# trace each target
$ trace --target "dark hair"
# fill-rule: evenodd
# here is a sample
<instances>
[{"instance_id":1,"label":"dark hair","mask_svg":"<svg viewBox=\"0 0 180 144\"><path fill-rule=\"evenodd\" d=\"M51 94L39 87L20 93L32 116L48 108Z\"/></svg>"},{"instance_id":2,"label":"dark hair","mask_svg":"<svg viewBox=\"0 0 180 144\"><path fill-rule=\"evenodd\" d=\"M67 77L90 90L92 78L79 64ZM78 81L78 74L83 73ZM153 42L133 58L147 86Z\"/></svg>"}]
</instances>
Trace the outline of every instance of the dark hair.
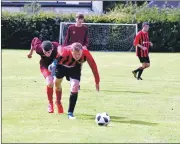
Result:
<instances>
[{"instance_id":1,"label":"dark hair","mask_svg":"<svg viewBox=\"0 0 180 144\"><path fill-rule=\"evenodd\" d=\"M142 29L145 25L149 25L149 23L148 22L143 22L142 25Z\"/></svg>"},{"instance_id":2,"label":"dark hair","mask_svg":"<svg viewBox=\"0 0 180 144\"><path fill-rule=\"evenodd\" d=\"M76 18L83 19L84 19L84 15L82 13L78 13L76 16Z\"/></svg>"},{"instance_id":3,"label":"dark hair","mask_svg":"<svg viewBox=\"0 0 180 144\"><path fill-rule=\"evenodd\" d=\"M51 42L49 41L43 41L41 45L42 49L44 49L46 51L52 50L53 46Z\"/></svg>"}]
</instances>

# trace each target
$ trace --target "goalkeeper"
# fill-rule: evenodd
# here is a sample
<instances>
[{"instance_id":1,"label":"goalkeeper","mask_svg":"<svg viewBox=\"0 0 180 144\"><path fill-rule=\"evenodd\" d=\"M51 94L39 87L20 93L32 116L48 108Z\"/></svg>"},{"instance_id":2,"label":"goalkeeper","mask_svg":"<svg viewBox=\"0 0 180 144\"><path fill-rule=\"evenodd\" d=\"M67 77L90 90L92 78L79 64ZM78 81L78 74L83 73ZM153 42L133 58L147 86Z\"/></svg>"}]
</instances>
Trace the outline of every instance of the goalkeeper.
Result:
<instances>
[{"instance_id":1,"label":"goalkeeper","mask_svg":"<svg viewBox=\"0 0 180 144\"><path fill-rule=\"evenodd\" d=\"M77 42L81 43L83 47L87 49L89 41L88 40L88 27L84 25L83 26L84 19L84 15L82 13L78 13L76 16L76 23L72 25L69 26L66 34L65 40L63 46L67 46L73 44L71 43Z\"/></svg>"}]
</instances>

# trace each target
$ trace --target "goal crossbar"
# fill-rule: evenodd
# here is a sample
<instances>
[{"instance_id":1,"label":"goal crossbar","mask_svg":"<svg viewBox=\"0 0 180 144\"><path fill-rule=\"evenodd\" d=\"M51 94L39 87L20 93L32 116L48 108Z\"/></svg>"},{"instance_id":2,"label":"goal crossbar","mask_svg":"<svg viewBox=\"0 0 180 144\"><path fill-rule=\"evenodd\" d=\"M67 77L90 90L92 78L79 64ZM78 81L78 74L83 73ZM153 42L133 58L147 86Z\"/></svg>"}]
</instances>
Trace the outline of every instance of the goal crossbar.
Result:
<instances>
[{"instance_id":1,"label":"goal crossbar","mask_svg":"<svg viewBox=\"0 0 180 144\"><path fill-rule=\"evenodd\" d=\"M136 24L131 24L127 23L123 24L109 23L84 23L82 24L89 26L87 25L92 26L99 26L97 27L102 26L124 26L122 27L128 26L126 27L133 26L134 28L134 34L137 34L138 30L138 25ZM61 45L65 37L64 33L65 31L64 32L64 27L67 27L69 25L75 24L75 22L60 22L60 26L59 37L59 42ZM126 40L126 38L123 39ZM121 41L121 39L118 40Z\"/></svg>"}]
</instances>

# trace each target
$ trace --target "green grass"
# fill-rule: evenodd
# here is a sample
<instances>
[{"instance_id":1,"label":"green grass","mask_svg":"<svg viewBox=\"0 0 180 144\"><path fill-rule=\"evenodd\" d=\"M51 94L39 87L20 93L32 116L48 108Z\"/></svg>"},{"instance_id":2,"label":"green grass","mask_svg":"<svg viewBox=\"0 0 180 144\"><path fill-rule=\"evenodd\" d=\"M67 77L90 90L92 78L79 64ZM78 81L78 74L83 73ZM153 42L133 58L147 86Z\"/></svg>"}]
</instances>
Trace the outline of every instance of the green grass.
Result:
<instances>
[{"instance_id":1,"label":"green grass","mask_svg":"<svg viewBox=\"0 0 180 144\"><path fill-rule=\"evenodd\" d=\"M39 56L35 54L32 59L27 59L26 56L27 51L3 50L2 53L2 142L39 142L58 143L63 142L76 143L95 142L99 143L104 142L174 142L180 142L180 68L179 64L180 58L180 54L165 54L155 53L151 54L151 67L143 72L144 81L138 81L132 77L131 71L139 66L139 62L134 53L126 53L94 52L92 53L98 65L101 79L101 90L98 94L95 90L94 79L91 71L88 65L84 64L81 86L78 102L76 106L75 113L77 120L67 120L67 113L69 94L69 84L65 79L63 82L63 103L66 113L58 116L56 108L54 114L47 113L47 100L45 90L45 81L40 72L39 67ZM94 118L97 113L106 111L111 116L111 123L106 127L101 127L95 124Z\"/></svg>"}]
</instances>

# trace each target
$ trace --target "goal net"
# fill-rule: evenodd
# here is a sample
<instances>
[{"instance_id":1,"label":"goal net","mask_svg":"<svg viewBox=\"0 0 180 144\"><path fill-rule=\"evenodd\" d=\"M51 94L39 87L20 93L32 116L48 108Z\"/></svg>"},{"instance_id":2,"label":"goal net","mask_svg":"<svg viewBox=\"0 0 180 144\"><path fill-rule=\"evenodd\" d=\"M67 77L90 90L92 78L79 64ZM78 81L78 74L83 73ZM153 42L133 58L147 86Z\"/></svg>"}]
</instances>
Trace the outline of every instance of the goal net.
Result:
<instances>
[{"instance_id":1,"label":"goal net","mask_svg":"<svg viewBox=\"0 0 180 144\"><path fill-rule=\"evenodd\" d=\"M84 23L88 28L88 32L89 44L88 48L89 50L98 51L134 51L135 49L133 45L133 41L135 36L137 32L137 24L121 24L101 23ZM59 40L60 44L63 44L65 39L66 33L69 26L70 25L75 24L71 22L61 22L60 25L60 33Z\"/></svg>"}]
</instances>

